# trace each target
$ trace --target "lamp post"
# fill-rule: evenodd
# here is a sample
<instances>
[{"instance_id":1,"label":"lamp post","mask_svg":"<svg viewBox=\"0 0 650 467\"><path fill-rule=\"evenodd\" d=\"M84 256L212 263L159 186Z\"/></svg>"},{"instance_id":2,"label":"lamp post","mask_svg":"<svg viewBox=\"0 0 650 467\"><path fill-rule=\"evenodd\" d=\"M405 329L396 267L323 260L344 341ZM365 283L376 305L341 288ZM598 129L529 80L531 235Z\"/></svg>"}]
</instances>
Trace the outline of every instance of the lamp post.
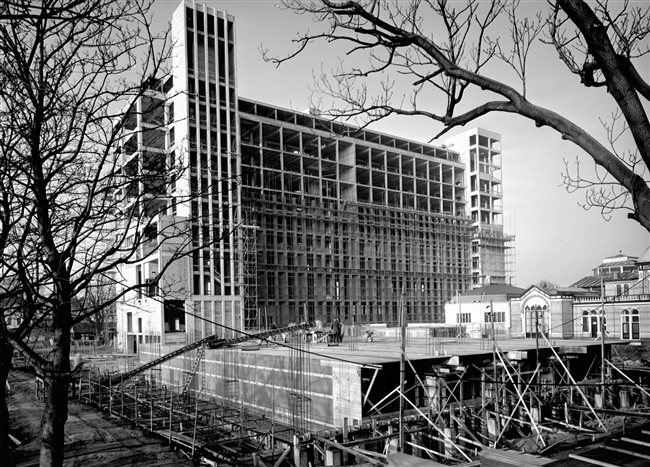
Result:
<instances>
[{"instance_id":1,"label":"lamp post","mask_svg":"<svg viewBox=\"0 0 650 467\"><path fill-rule=\"evenodd\" d=\"M405 386L405 351L406 329L406 316L404 304L404 289L402 288L400 299L400 318L401 338L400 377L399 422L399 452L404 452L405 448L405 435L404 416L405 402L404 400L405 396L404 392Z\"/></svg>"},{"instance_id":2,"label":"lamp post","mask_svg":"<svg viewBox=\"0 0 650 467\"><path fill-rule=\"evenodd\" d=\"M536 368L539 364L539 310L540 312L539 306L535 306L536 324L535 328L536 346ZM539 384L539 373L536 379Z\"/></svg>"},{"instance_id":3,"label":"lamp post","mask_svg":"<svg viewBox=\"0 0 650 467\"><path fill-rule=\"evenodd\" d=\"M493 345L493 371L494 391L495 409L495 413L497 413L497 423L499 420L498 416L499 410L498 383L497 380L496 342L493 305L493 301L491 299L490 304L487 308L490 310L488 314L490 318L491 324L491 330Z\"/></svg>"},{"instance_id":4,"label":"lamp post","mask_svg":"<svg viewBox=\"0 0 650 467\"><path fill-rule=\"evenodd\" d=\"M605 323L605 302L604 279L601 273L601 311L600 322L601 344L601 373L602 395L602 403L604 408L605 392Z\"/></svg>"}]
</instances>

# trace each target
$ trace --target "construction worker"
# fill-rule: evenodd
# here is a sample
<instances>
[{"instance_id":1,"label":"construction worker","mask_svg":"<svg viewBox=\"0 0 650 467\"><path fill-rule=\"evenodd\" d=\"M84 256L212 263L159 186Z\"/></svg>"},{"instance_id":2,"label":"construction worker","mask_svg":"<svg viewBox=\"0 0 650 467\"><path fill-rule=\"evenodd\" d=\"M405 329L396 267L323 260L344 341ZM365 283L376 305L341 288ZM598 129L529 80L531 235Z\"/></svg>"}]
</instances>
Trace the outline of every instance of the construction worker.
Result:
<instances>
[{"instance_id":1,"label":"construction worker","mask_svg":"<svg viewBox=\"0 0 650 467\"><path fill-rule=\"evenodd\" d=\"M339 319L335 317L332 323L332 341L335 342L341 342L341 325Z\"/></svg>"}]
</instances>

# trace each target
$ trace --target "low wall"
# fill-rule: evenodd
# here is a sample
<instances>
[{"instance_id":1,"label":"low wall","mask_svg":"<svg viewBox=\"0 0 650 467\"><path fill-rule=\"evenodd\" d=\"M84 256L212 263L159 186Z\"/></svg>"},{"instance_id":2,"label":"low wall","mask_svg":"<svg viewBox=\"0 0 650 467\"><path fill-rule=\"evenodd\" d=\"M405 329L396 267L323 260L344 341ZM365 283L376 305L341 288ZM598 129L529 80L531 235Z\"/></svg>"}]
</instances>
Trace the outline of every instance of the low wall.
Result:
<instances>
[{"instance_id":1,"label":"low wall","mask_svg":"<svg viewBox=\"0 0 650 467\"><path fill-rule=\"evenodd\" d=\"M362 403L359 365L311 356L297 350L263 345L257 346L253 345L219 349L206 349L204 361L199 363L190 387L193 392L201 391L225 405L244 409L299 429L318 430L342 426L344 417L350 421L361 420ZM157 378L163 384L182 390L195 363L197 351L192 351L161 364L161 369L149 371L148 377ZM181 347L167 345L155 346L142 344L139 353L142 364Z\"/></svg>"}]
</instances>

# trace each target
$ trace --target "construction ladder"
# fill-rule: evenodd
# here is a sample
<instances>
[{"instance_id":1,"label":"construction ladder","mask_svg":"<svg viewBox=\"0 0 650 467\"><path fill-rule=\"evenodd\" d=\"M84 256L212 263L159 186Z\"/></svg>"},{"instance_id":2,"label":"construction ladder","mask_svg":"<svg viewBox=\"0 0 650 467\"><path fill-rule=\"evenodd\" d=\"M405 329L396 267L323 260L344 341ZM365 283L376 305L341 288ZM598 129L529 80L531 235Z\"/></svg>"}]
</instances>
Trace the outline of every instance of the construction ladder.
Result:
<instances>
[{"instance_id":1,"label":"construction ladder","mask_svg":"<svg viewBox=\"0 0 650 467\"><path fill-rule=\"evenodd\" d=\"M205 344L198 349L196 358L195 359L191 370L187 377L182 391L181 396L185 396L187 394L196 374L199 365L203 359L205 352Z\"/></svg>"}]
</instances>

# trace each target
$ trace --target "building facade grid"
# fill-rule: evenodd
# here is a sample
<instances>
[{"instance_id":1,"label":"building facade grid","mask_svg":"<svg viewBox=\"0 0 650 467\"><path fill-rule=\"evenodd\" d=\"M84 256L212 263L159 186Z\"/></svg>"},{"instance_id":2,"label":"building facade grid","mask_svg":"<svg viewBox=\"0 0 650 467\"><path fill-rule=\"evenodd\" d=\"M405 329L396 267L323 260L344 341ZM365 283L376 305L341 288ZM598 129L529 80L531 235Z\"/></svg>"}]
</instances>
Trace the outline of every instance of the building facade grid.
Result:
<instances>
[{"instance_id":1,"label":"building facade grid","mask_svg":"<svg viewBox=\"0 0 650 467\"><path fill-rule=\"evenodd\" d=\"M468 287L470 223L465 215L464 167L455 152L344 125L311 115L276 108L240 98L239 111L240 115L243 211L252 213L258 230L258 304L262 320L272 317L280 322L321 320L327 322L336 316L348 323L378 323L397 324L402 305L410 322L430 322L442 320L444 303L456 290Z\"/></svg>"}]
</instances>

